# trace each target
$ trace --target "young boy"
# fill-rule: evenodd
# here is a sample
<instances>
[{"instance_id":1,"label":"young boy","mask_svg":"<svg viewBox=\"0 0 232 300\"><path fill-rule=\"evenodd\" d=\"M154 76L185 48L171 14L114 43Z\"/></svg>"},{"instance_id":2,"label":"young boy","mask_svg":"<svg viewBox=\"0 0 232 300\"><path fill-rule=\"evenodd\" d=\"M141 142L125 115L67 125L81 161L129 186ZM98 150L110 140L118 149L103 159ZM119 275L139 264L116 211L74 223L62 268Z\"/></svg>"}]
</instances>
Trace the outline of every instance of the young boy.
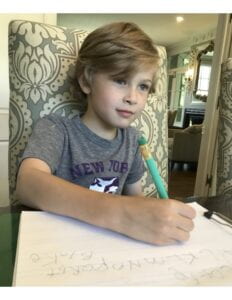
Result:
<instances>
[{"instance_id":1,"label":"young boy","mask_svg":"<svg viewBox=\"0 0 232 300\"><path fill-rule=\"evenodd\" d=\"M129 126L144 108L148 95L152 90L158 63L158 53L150 38L134 24L128 23L113 23L95 30L85 39L80 50L76 65L76 72L78 99L82 105L80 116L75 117L71 120L63 117L52 115L40 120L35 127L22 159L18 174L17 185L17 194L22 203L28 206L72 217L89 223L116 231L136 239L158 245L164 245L188 240L193 226L194 210L186 204L171 199L165 200L146 198L142 195L141 180L144 171L144 167L137 143L138 136L135 130Z\"/></svg>"}]
</instances>

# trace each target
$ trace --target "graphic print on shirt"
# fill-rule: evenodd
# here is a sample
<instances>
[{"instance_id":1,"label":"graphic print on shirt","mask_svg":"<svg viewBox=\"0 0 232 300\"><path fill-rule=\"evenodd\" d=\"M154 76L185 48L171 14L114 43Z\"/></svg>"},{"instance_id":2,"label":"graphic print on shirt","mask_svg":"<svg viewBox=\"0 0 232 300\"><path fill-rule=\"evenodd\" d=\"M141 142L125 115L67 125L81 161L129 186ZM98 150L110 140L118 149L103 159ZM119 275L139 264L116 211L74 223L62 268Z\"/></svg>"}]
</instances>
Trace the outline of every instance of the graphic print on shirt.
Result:
<instances>
[{"instance_id":1,"label":"graphic print on shirt","mask_svg":"<svg viewBox=\"0 0 232 300\"><path fill-rule=\"evenodd\" d=\"M119 185L119 178L117 177L95 177L94 181L93 181L88 189L96 191L101 192L115 194L118 189Z\"/></svg>"},{"instance_id":2,"label":"graphic print on shirt","mask_svg":"<svg viewBox=\"0 0 232 300\"><path fill-rule=\"evenodd\" d=\"M128 164L127 162L123 162L116 160L110 160L105 162L101 161L91 162L83 162L79 164L74 165L71 169L72 175L74 179L80 177L88 176L89 175L93 175L97 173L109 172L122 174L128 172Z\"/></svg>"}]
</instances>

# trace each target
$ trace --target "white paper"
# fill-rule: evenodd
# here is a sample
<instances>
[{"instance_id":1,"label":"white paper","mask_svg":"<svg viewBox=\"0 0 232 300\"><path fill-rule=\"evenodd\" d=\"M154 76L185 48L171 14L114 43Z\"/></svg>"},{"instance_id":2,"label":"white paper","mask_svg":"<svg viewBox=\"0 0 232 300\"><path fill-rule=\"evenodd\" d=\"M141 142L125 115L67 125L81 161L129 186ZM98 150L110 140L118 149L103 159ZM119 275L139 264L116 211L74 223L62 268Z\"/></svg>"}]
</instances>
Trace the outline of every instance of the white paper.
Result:
<instances>
[{"instance_id":1,"label":"white paper","mask_svg":"<svg viewBox=\"0 0 232 300\"><path fill-rule=\"evenodd\" d=\"M169 286L232 285L232 230L213 221L203 217L204 208L195 203L191 204L197 211L197 216L195 220L195 228L188 242L169 246L154 246L128 238L122 235L77 221L73 219L44 212L23 212L21 217L14 277L14 285L21 286L119 286Z\"/></svg>"}]
</instances>

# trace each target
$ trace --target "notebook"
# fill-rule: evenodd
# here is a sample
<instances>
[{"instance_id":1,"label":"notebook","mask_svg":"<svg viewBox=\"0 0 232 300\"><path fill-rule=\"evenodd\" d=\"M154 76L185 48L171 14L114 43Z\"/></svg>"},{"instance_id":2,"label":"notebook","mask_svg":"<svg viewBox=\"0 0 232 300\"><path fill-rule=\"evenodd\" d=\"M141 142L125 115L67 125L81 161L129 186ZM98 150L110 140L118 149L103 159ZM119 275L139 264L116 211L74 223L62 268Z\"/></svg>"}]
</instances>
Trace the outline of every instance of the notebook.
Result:
<instances>
[{"instance_id":1,"label":"notebook","mask_svg":"<svg viewBox=\"0 0 232 300\"><path fill-rule=\"evenodd\" d=\"M13 285L18 286L211 286L215 285L220 286L232 285L232 232L231 228L221 225L214 221L208 219L203 216L205 209L196 203L190 203L197 210L197 216L195 220L195 227L188 242L167 246L156 246L134 240L123 235L87 224L74 219L45 212L32 212L24 211L21 215L14 272Z\"/></svg>"}]
</instances>

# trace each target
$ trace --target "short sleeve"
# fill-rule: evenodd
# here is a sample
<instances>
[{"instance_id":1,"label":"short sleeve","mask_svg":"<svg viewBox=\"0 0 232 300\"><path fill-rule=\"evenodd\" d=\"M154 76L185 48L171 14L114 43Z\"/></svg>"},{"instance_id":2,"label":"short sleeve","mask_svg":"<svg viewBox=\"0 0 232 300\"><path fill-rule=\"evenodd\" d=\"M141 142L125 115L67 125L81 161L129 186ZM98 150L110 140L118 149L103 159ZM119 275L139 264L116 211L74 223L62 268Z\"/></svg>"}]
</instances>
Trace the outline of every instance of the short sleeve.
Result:
<instances>
[{"instance_id":1,"label":"short sleeve","mask_svg":"<svg viewBox=\"0 0 232 300\"><path fill-rule=\"evenodd\" d=\"M144 163L139 147L138 145L136 148L134 159L130 170L130 171L126 180L125 184L132 184L136 182L141 179L146 169ZM135 140L137 141L137 139ZM137 144L137 142L135 143Z\"/></svg>"},{"instance_id":2,"label":"short sleeve","mask_svg":"<svg viewBox=\"0 0 232 300\"><path fill-rule=\"evenodd\" d=\"M61 122L59 122L59 119L54 117L46 117L41 119L36 123L31 136L30 137L20 162L26 158L37 158L42 160L48 164L51 169L52 173L56 172L58 165L61 159L63 148L65 135L64 134L64 129Z\"/></svg>"}]
</instances>

